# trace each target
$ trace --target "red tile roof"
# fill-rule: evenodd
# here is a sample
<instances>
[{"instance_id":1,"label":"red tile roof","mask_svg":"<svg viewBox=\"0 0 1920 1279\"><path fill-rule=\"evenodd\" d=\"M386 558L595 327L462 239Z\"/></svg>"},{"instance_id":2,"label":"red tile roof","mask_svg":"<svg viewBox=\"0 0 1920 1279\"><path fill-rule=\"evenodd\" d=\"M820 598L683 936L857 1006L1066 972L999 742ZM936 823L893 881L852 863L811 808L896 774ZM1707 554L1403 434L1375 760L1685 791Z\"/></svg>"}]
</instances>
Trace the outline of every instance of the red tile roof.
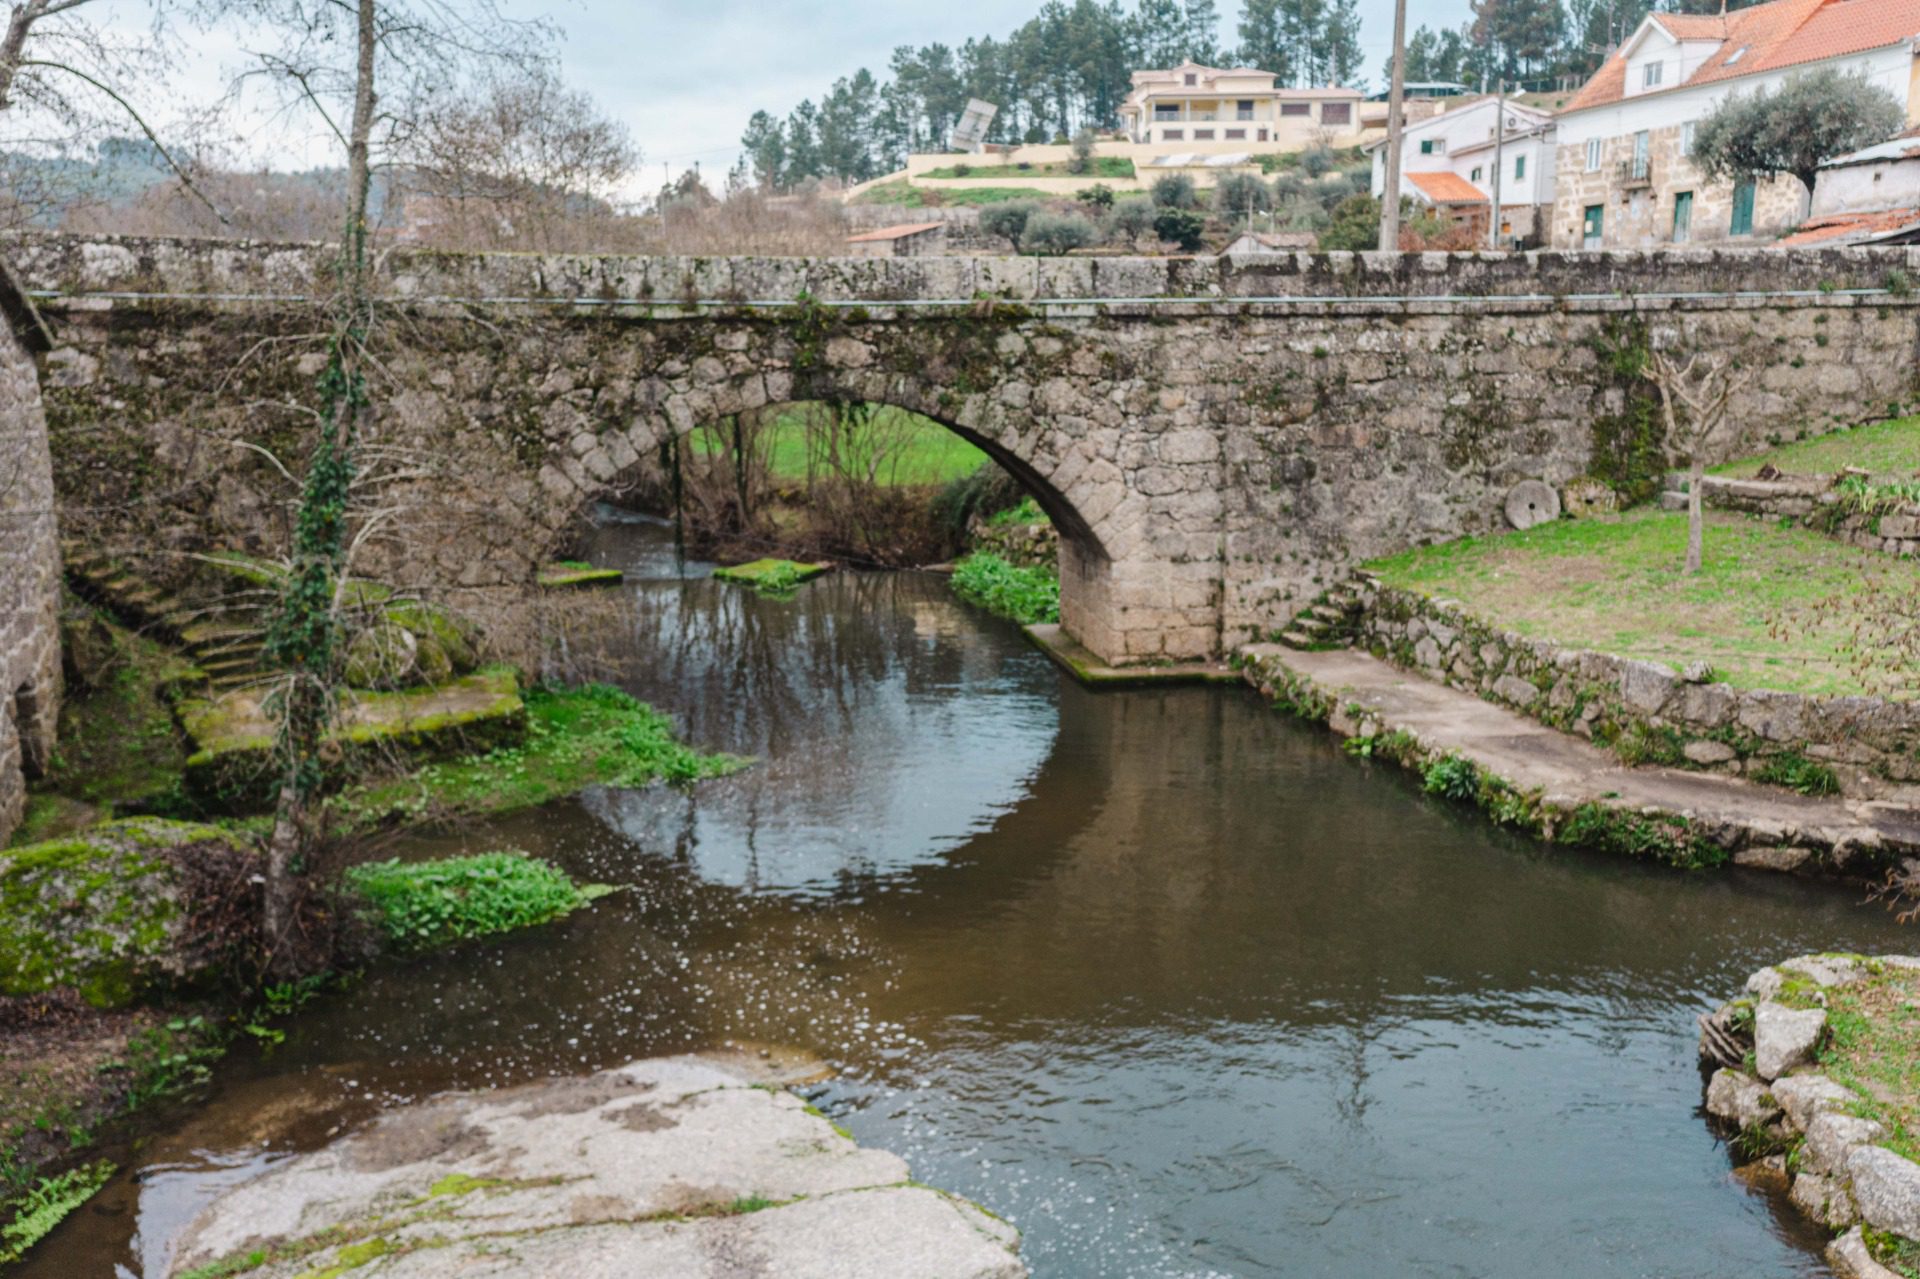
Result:
<instances>
[{"instance_id":1,"label":"red tile roof","mask_svg":"<svg viewBox=\"0 0 1920 1279\"><path fill-rule=\"evenodd\" d=\"M846 243L878 242L899 239L940 228L945 225L942 221L896 225L846 237Z\"/></svg>"},{"instance_id":2,"label":"red tile roof","mask_svg":"<svg viewBox=\"0 0 1920 1279\"><path fill-rule=\"evenodd\" d=\"M1407 178L1433 201L1439 204L1472 203L1487 203L1487 197L1469 182L1457 174L1447 171L1409 173Z\"/></svg>"},{"instance_id":3,"label":"red tile roof","mask_svg":"<svg viewBox=\"0 0 1920 1279\"><path fill-rule=\"evenodd\" d=\"M1795 247L1828 244L1844 238L1850 242L1868 239L1920 225L1920 208L1903 208L1867 213L1836 214L1810 219L1793 233L1777 241L1777 247Z\"/></svg>"},{"instance_id":4,"label":"red tile roof","mask_svg":"<svg viewBox=\"0 0 1920 1279\"><path fill-rule=\"evenodd\" d=\"M1920 0L1773 0L1722 16L1655 14L1652 19L1678 39L1719 39L1721 46L1676 89L1797 66L1893 45L1920 34ZM1615 51L1563 109L1569 112L1615 103L1626 97L1626 61L1623 47Z\"/></svg>"}]
</instances>

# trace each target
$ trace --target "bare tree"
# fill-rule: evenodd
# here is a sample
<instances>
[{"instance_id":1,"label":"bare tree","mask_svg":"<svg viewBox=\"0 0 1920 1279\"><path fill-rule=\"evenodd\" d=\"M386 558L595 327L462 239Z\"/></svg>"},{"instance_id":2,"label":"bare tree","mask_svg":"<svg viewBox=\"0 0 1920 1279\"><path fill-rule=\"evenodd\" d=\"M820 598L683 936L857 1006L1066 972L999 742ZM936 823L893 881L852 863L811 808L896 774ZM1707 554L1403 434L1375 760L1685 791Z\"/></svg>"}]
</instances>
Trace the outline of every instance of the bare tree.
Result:
<instances>
[{"instance_id":1,"label":"bare tree","mask_svg":"<svg viewBox=\"0 0 1920 1279\"><path fill-rule=\"evenodd\" d=\"M449 248L571 251L607 247L597 241L614 215L614 202L639 165L639 155L624 126L606 116L588 94L566 88L547 66L535 66L487 76L475 89L425 103L415 128L403 141L396 159L407 168L403 195L409 236Z\"/></svg>"},{"instance_id":2,"label":"bare tree","mask_svg":"<svg viewBox=\"0 0 1920 1279\"><path fill-rule=\"evenodd\" d=\"M335 291L328 308L327 361L319 382L318 438L310 457L296 514L287 581L267 629L265 655L281 674L272 702L279 783L268 857L263 930L276 972L290 972L300 964L295 927L302 871L320 839L318 802L327 776L323 752L336 715L343 670L341 619L353 551L370 535L366 522L355 528L351 503L365 438L375 423L373 381L382 367L373 346L379 330L370 251L369 202L376 149L388 154L416 131L421 105L475 65L535 61L545 46L546 26L507 20L489 0L256 0L254 10L285 37L284 47L260 52L251 77L263 76L288 102L318 114L346 153L347 189Z\"/></svg>"},{"instance_id":3,"label":"bare tree","mask_svg":"<svg viewBox=\"0 0 1920 1279\"><path fill-rule=\"evenodd\" d=\"M1750 379L1734 354L1695 352L1682 363L1667 352L1655 349L1648 354L1647 373L1659 389L1668 446L1682 445L1689 465L1688 536L1685 573L1698 574L1702 561L1704 533L1703 492L1704 471L1709 454L1735 432L1727 431L1727 407L1732 397Z\"/></svg>"}]
</instances>

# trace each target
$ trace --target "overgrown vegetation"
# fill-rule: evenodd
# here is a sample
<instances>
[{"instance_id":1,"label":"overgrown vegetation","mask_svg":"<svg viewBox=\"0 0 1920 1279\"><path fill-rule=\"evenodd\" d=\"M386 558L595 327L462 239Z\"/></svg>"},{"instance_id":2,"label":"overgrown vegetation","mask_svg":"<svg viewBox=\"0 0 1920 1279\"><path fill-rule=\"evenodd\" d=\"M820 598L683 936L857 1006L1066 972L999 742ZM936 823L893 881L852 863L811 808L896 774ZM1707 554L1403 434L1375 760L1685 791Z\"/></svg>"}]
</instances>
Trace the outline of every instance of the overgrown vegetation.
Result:
<instances>
[{"instance_id":1,"label":"overgrown vegetation","mask_svg":"<svg viewBox=\"0 0 1920 1279\"><path fill-rule=\"evenodd\" d=\"M578 886L566 873L544 860L511 850L421 862L388 860L352 866L344 876L345 885L363 902L381 934L399 950L421 950L545 923L563 917L608 891L604 886Z\"/></svg>"},{"instance_id":2,"label":"overgrown vegetation","mask_svg":"<svg viewBox=\"0 0 1920 1279\"><path fill-rule=\"evenodd\" d=\"M1600 365L1622 406L1618 412L1596 414L1592 421L1590 474L1615 491L1625 505L1645 501L1659 490L1671 460L1659 392L1650 375L1652 352L1645 320L1632 316L1609 318L1590 341Z\"/></svg>"},{"instance_id":3,"label":"overgrown vegetation","mask_svg":"<svg viewBox=\"0 0 1920 1279\"><path fill-rule=\"evenodd\" d=\"M116 1171L112 1163L103 1160L74 1168L52 1177L40 1178L30 1190L0 1207L0 1211L11 1210L13 1218L4 1226L0 1226L0 1266L13 1264L68 1216L94 1195Z\"/></svg>"},{"instance_id":4,"label":"overgrown vegetation","mask_svg":"<svg viewBox=\"0 0 1920 1279\"><path fill-rule=\"evenodd\" d=\"M1760 453L1710 468L1709 474L1747 477L1766 467L1789 474L1835 474L1851 466L1874 475L1911 475L1920 469L1920 416L1905 416L1840 430L1780 445Z\"/></svg>"},{"instance_id":5,"label":"overgrown vegetation","mask_svg":"<svg viewBox=\"0 0 1920 1279\"><path fill-rule=\"evenodd\" d=\"M1016 566L997 556L975 552L956 563L952 579L953 590L962 598L991 612L1024 625L1059 622L1059 583L1057 573L1044 568Z\"/></svg>"}]
</instances>

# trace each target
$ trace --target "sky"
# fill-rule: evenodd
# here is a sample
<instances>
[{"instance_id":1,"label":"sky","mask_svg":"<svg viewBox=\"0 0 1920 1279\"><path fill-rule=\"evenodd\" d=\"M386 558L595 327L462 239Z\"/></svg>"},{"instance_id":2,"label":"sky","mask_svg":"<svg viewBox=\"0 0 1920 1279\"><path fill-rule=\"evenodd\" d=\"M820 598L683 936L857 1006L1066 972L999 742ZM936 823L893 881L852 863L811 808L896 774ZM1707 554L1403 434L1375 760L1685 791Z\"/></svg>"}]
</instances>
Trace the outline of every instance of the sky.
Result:
<instances>
[{"instance_id":1,"label":"sky","mask_svg":"<svg viewBox=\"0 0 1920 1279\"><path fill-rule=\"evenodd\" d=\"M547 14L564 32L557 50L563 79L593 95L609 115L625 123L642 154L643 169L634 194L657 189L661 179L697 165L704 173L724 173L736 160L741 129L756 108L782 116L803 98L817 98L836 79L864 66L883 77L893 48L903 44L959 43L978 35L1004 36L1037 13L1041 0L623 0L501 0L508 11L521 16ZM229 26L196 35L185 46L166 94L172 110L215 98L251 43L244 28ZM316 123L255 111L236 120L238 145L257 163L296 168L332 161L332 150ZM1391 45L1392 0L1361 0L1363 66L1375 79ZM1409 0L1408 25L1456 25L1469 17L1467 0ZM100 11L131 34L146 29L152 5L174 0L106 0ZM1223 44L1235 40L1238 3L1221 0Z\"/></svg>"}]
</instances>

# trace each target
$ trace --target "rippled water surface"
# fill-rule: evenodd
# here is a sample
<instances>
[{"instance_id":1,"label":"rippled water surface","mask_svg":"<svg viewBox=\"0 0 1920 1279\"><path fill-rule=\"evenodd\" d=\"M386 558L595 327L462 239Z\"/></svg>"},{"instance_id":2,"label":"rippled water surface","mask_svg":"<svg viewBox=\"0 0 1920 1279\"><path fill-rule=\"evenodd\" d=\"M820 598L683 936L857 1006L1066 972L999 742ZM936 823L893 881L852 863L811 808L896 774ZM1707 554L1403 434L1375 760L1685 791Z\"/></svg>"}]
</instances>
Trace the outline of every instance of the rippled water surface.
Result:
<instances>
[{"instance_id":1,"label":"rippled water surface","mask_svg":"<svg viewBox=\"0 0 1920 1279\"><path fill-rule=\"evenodd\" d=\"M596 794L418 849L513 845L554 858L582 877L634 886L558 927L381 971L289 1023L289 1041L269 1058L240 1053L223 1066L210 1104L160 1127L105 1194L57 1235L27 1270L36 1275L159 1274L171 1232L216 1189L397 1099L729 1043L792 1045L823 1056L841 1072L815 1099L865 1142L903 1153L919 1178L973 1196L1023 1228L1038 1276L1781 1276L1822 1274L1817 1239L1739 1183L1699 1117L1693 1019L1762 963L1808 949L1911 949L1910 937L1848 892L1744 873L1692 876L1540 847L1422 795L1401 774L1357 760L1239 689L1089 694L1063 679L1010 628L955 603L934 576L834 574L779 603L678 570L662 532L632 526L602 531L594 559L630 569L625 684L678 717L697 744L758 756L755 768L696 790Z\"/></svg>"}]
</instances>

